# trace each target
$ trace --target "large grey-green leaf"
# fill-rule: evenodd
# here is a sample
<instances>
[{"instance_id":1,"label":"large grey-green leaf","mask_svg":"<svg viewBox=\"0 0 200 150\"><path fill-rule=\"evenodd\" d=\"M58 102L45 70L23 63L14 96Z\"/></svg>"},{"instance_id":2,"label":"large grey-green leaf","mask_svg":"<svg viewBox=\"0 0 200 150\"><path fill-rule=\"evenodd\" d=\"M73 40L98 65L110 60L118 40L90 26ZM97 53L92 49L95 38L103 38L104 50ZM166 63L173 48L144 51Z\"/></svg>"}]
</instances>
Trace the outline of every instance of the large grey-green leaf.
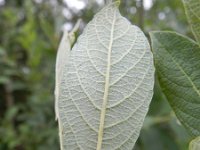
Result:
<instances>
[{"instance_id":1,"label":"large grey-green leaf","mask_svg":"<svg viewBox=\"0 0 200 150\"><path fill-rule=\"evenodd\" d=\"M200 49L197 43L185 37L173 32L152 32L150 34L151 38L154 57L156 69L161 87L168 100L176 114L178 118L181 122L192 134L192 135L196 136L200 135Z\"/></svg>"},{"instance_id":2,"label":"large grey-green leaf","mask_svg":"<svg viewBox=\"0 0 200 150\"><path fill-rule=\"evenodd\" d=\"M115 3L110 3L98 13L95 16L92 21L88 23L81 36L79 37L70 54L69 61L65 66L60 89L60 93L58 106L59 110L59 121L61 125L62 149L67 150L79 149L86 150L113 150L117 149L126 150L131 150L134 144L137 139L151 100L153 92L154 76L153 58L147 39L139 28L130 24L128 20L121 16Z\"/></svg>"},{"instance_id":3,"label":"large grey-green leaf","mask_svg":"<svg viewBox=\"0 0 200 150\"><path fill-rule=\"evenodd\" d=\"M182 0L184 4L185 8L186 14L190 23L193 33L194 34L196 39L199 44L200 44L200 0Z\"/></svg>"}]
</instances>

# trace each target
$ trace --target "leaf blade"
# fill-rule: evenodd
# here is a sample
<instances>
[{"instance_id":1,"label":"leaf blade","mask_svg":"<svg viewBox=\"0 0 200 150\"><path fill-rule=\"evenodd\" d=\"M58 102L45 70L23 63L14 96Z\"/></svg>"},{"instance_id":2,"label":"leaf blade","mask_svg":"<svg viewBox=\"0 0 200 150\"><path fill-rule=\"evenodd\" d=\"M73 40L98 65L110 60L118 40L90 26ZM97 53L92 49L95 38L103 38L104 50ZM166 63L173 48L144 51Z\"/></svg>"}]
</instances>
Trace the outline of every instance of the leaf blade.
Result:
<instances>
[{"instance_id":1,"label":"leaf blade","mask_svg":"<svg viewBox=\"0 0 200 150\"><path fill-rule=\"evenodd\" d=\"M137 139L153 93L154 75L153 59L147 39L138 27L131 25L125 18L121 16L115 3L112 3L103 8L86 27L74 46L71 52L68 65L65 66L61 86L61 94L59 98L59 117L63 127L62 137L63 149L100 149L107 150L120 148L121 149L131 149Z\"/></svg>"},{"instance_id":2,"label":"leaf blade","mask_svg":"<svg viewBox=\"0 0 200 150\"><path fill-rule=\"evenodd\" d=\"M200 112L200 84L198 76L200 73L200 49L198 45L193 41L183 36L173 32L151 32L150 35L152 43L152 47L154 56L154 60L158 75L161 87L170 104L175 112L177 117L181 122L189 131L194 137L200 134L200 126L199 128L200 120L199 116Z\"/></svg>"},{"instance_id":3,"label":"leaf blade","mask_svg":"<svg viewBox=\"0 0 200 150\"><path fill-rule=\"evenodd\" d=\"M58 108L57 104L58 106L59 92L59 88L63 72L63 68L66 63L68 60L71 48L70 40L69 36L68 31L64 31L63 36L60 43L57 54L56 58L55 75L55 109L56 119L58 119Z\"/></svg>"},{"instance_id":4,"label":"leaf blade","mask_svg":"<svg viewBox=\"0 0 200 150\"><path fill-rule=\"evenodd\" d=\"M193 34L195 37L197 42L200 44L200 0L182 0L185 8L186 14L190 24Z\"/></svg>"}]
</instances>

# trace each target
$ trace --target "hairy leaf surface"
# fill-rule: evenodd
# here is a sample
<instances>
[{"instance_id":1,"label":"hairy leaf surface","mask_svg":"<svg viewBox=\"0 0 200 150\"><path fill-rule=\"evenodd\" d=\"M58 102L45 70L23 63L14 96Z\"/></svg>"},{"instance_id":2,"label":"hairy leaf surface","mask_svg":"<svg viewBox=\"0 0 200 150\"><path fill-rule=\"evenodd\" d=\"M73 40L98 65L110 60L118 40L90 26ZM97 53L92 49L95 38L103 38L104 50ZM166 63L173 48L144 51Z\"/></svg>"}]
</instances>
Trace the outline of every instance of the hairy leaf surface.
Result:
<instances>
[{"instance_id":1,"label":"hairy leaf surface","mask_svg":"<svg viewBox=\"0 0 200 150\"><path fill-rule=\"evenodd\" d=\"M182 0L184 4L185 8L186 14L190 23L193 33L198 43L200 44L200 0Z\"/></svg>"},{"instance_id":2,"label":"hairy leaf surface","mask_svg":"<svg viewBox=\"0 0 200 150\"><path fill-rule=\"evenodd\" d=\"M155 63L156 68L161 87L170 104L175 112L178 118L181 122L192 134L192 135L196 136L200 135L200 49L198 44L191 40L185 37L173 32L154 32L150 33L152 44Z\"/></svg>"},{"instance_id":3,"label":"hairy leaf surface","mask_svg":"<svg viewBox=\"0 0 200 150\"><path fill-rule=\"evenodd\" d=\"M58 106L59 110L59 120L62 127L61 133L62 135L62 149L67 150L81 149L84 150L113 150L117 149L126 150L131 150L138 137L153 94L154 74L153 59L147 39L139 28L130 24L128 20L121 16L115 3L110 3L94 16L93 20L88 24L72 49L70 54L69 61L64 68L64 75L62 76Z\"/></svg>"}]
</instances>

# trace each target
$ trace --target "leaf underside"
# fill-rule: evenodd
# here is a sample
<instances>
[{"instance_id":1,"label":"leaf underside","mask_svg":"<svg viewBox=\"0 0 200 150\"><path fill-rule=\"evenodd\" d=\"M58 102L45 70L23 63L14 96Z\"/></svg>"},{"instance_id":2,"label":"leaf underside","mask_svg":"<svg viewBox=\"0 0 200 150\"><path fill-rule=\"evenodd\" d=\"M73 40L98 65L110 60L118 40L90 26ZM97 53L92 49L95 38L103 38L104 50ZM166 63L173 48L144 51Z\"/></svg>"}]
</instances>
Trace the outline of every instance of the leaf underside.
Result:
<instances>
[{"instance_id":1,"label":"leaf underside","mask_svg":"<svg viewBox=\"0 0 200 150\"><path fill-rule=\"evenodd\" d=\"M62 78L64 65L67 63L69 56L71 48L70 43L70 39L69 35L67 31L66 30L63 34L63 36L59 46L56 58L56 65L55 69L56 67L55 73L56 71L55 79L56 83L55 81L55 106L56 120L58 117L58 105L57 107L58 103L59 95L59 90L61 79Z\"/></svg>"},{"instance_id":2,"label":"leaf underside","mask_svg":"<svg viewBox=\"0 0 200 150\"><path fill-rule=\"evenodd\" d=\"M152 47L154 56L155 65L161 87L165 95L181 123L188 129L193 136L197 136L200 135L200 75L200 49L197 43L185 37L173 32L151 32L150 34L152 43Z\"/></svg>"},{"instance_id":3,"label":"leaf underside","mask_svg":"<svg viewBox=\"0 0 200 150\"><path fill-rule=\"evenodd\" d=\"M198 43L200 44L200 0L181 0L183 1L186 13L188 19L192 29L192 31Z\"/></svg>"},{"instance_id":4,"label":"leaf underside","mask_svg":"<svg viewBox=\"0 0 200 150\"><path fill-rule=\"evenodd\" d=\"M62 145L61 149L66 150L82 149L83 150L116 150L114 149L128 150L132 149L138 137L153 94L154 76L153 58L147 39L139 28L130 24L128 20L121 16L115 2L111 3L106 6L98 13L94 17L88 24L72 49L68 63L64 67L60 88L60 92L58 104L59 116L59 121L62 126L61 133L62 139Z\"/></svg>"}]
</instances>

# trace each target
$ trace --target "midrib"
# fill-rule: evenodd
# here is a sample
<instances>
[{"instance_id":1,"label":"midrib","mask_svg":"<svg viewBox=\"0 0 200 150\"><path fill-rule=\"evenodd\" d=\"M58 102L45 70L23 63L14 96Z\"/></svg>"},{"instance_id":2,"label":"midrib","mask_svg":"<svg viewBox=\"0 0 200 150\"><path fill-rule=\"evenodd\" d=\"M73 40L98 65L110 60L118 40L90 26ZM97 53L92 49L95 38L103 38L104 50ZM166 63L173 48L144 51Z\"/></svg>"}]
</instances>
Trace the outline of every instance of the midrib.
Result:
<instances>
[{"instance_id":1,"label":"midrib","mask_svg":"<svg viewBox=\"0 0 200 150\"><path fill-rule=\"evenodd\" d=\"M101 150L102 146L103 135L104 129L105 118L106 110L108 99L109 88L110 76L111 59L112 46L113 42L113 35L115 22L116 18L115 19L116 15L115 17L116 14L114 12L114 16L112 24L110 36L110 40L108 50L107 63L107 67L105 81L105 86L103 100L101 112L100 117L100 123L98 133L98 137L97 146L96 150Z\"/></svg>"}]
</instances>

